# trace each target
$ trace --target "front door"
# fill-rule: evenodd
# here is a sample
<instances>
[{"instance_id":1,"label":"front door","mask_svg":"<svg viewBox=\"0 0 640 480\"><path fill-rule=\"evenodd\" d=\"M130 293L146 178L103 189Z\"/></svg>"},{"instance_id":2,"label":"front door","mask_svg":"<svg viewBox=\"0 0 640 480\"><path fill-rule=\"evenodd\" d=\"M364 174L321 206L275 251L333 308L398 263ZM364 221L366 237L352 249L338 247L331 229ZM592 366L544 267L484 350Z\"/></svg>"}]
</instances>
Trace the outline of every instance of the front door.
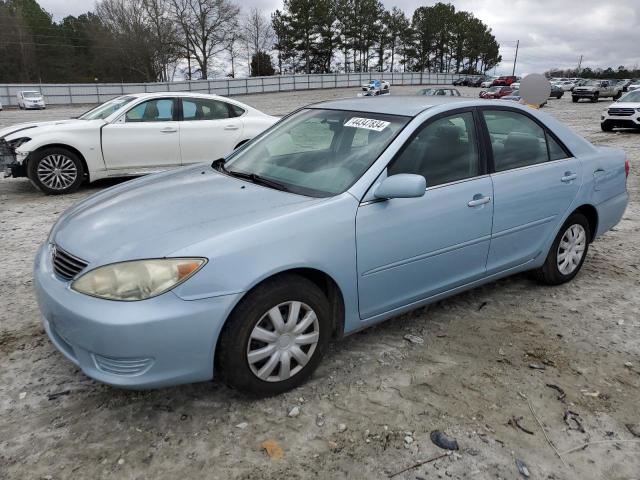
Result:
<instances>
[{"instance_id":1,"label":"front door","mask_svg":"<svg viewBox=\"0 0 640 480\"><path fill-rule=\"evenodd\" d=\"M138 169L142 171L180 166L180 140L179 133L180 125L175 116L175 101L171 98L158 98L145 101L131 108L117 121L104 127L102 131L102 148L106 166L108 170L128 169Z\"/></svg>"},{"instance_id":2,"label":"front door","mask_svg":"<svg viewBox=\"0 0 640 480\"><path fill-rule=\"evenodd\" d=\"M580 162L574 157L541 125L523 113L507 109L487 109L482 110L491 142L495 172L492 176L494 191L494 215L491 245L486 269L489 274L527 263L540 255L547 255L543 248L551 236L555 236L566 213L578 193L582 174Z\"/></svg>"},{"instance_id":3,"label":"front door","mask_svg":"<svg viewBox=\"0 0 640 480\"><path fill-rule=\"evenodd\" d=\"M478 140L477 125L472 110L463 110L431 119L414 134L387 169L387 174L412 173L426 177L427 191L423 197L366 202L359 207L356 220L358 281L360 316L365 319L405 306L480 278L484 276L490 239L493 210L493 195L491 177L487 175Z\"/></svg>"}]
</instances>

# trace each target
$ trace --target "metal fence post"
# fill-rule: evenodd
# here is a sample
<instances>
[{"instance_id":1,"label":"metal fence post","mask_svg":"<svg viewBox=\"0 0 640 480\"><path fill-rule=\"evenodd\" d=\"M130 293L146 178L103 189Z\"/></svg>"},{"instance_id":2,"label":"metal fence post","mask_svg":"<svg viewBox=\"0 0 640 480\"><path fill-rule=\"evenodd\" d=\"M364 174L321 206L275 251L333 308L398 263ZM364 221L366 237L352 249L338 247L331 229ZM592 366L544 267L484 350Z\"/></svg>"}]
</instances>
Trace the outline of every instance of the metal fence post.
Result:
<instances>
[{"instance_id":1,"label":"metal fence post","mask_svg":"<svg viewBox=\"0 0 640 480\"><path fill-rule=\"evenodd\" d=\"M278 75L278 92L282 91L281 90L281 75Z\"/></svg>"}]
</instances>

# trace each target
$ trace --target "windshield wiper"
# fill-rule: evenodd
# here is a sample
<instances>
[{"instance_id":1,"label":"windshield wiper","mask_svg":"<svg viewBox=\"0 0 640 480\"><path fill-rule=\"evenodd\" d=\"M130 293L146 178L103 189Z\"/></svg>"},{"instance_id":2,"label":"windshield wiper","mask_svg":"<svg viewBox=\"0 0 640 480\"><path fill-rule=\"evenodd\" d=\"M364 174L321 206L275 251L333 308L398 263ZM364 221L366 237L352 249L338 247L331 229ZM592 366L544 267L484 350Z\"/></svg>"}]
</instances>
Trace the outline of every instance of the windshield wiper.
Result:
<instances>
[{"instance_id":1,"label":"windshield wiper","mask_svg":"<svg viewBox=\"0 0 640 480\"><path fill-rule=\"evenodd\" d=\"M225 158L220 158L213 161L211 165L216 170L237 178L248 180L254 183L276 189L282 191L290 191L284 184L264 177L254 173L249 173L237 171L232 171L225 168Z\"/></svg>"}]
</instances>

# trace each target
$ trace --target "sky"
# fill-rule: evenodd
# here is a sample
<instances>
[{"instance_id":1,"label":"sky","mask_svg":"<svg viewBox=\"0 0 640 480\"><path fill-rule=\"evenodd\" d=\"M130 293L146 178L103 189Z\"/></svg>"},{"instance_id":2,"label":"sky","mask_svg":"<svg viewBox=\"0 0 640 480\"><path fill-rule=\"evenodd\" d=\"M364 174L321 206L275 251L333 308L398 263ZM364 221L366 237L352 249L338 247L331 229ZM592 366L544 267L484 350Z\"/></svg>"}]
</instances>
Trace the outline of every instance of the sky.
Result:
<instances>
[{"instance_id":1,"label":"sky","mask_svg":"<svg viewBox=\"0 0 640 480\"><path fill-rule=\"evenodd\" d=\"M459 10L469 11L489 25L501 46L502 63L496 70L496 74L511 74L515 53L516 40L520 41L516 74L541 73L551 68L575 68L583 55L582 67L603 68L624 65L631 68L640 64L640 0L511 0L504 2L493 0L447 0ZM40 5L58 20L67 15L78 15L94 8L93 0L39 0ZM418 0L382 0L388 9L396 6L404 10L410 16L418 6L433 5L436 1ZM254 6L267 13L282 7L282 0L236 0L246 10Z\"/></svg>"}]
</instances>

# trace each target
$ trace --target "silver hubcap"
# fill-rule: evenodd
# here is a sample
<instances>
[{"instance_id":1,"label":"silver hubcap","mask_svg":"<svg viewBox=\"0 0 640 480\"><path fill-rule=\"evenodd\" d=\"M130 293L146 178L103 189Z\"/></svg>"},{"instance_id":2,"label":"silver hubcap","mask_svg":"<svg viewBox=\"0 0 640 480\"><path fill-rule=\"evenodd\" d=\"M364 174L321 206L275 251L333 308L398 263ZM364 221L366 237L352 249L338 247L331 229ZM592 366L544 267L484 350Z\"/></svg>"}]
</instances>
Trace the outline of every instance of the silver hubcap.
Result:
<instances>
[{"instance_id":1,"label":"silver hubcap","mask_svg":"<svg viewBox=\"0 0 640 480\"><path fill-rule=\"evenodd\" d=\"M571 274L579 266L585 251L586 245L586 232L582 225L578 224L574 224L566 230L559 244L557 255L557 265L560 272L565 275Z\"/></svg>"},{"instance_id":2,"label":"silver hubcap","mask_svg":"<svg viewBox=\"0 0 640 480\"><path fill-rule=\"evenodd\" d=\"M262 316L252 331L247 348L247 360L252 372L263 381L274 382L283 381L299 373L311 358L316 348L319 338L319 323L315 312L307 305L298 301L290 301L275 306Z\"/></svg>"},{"instance_id":3,"label":"silver hubcap","mask_svg":"<svg viewBox=\"0 0 640 480\"><path fill-rule=\"evenodd\" d=\"M76 181L78 173L75 164L70 158L65 155L59 154L52 154L43 158L38 165L37 172L38 179L41 183L49 188L56 190L62 190L69 187Z\"/></svg>"}]
</instances>

